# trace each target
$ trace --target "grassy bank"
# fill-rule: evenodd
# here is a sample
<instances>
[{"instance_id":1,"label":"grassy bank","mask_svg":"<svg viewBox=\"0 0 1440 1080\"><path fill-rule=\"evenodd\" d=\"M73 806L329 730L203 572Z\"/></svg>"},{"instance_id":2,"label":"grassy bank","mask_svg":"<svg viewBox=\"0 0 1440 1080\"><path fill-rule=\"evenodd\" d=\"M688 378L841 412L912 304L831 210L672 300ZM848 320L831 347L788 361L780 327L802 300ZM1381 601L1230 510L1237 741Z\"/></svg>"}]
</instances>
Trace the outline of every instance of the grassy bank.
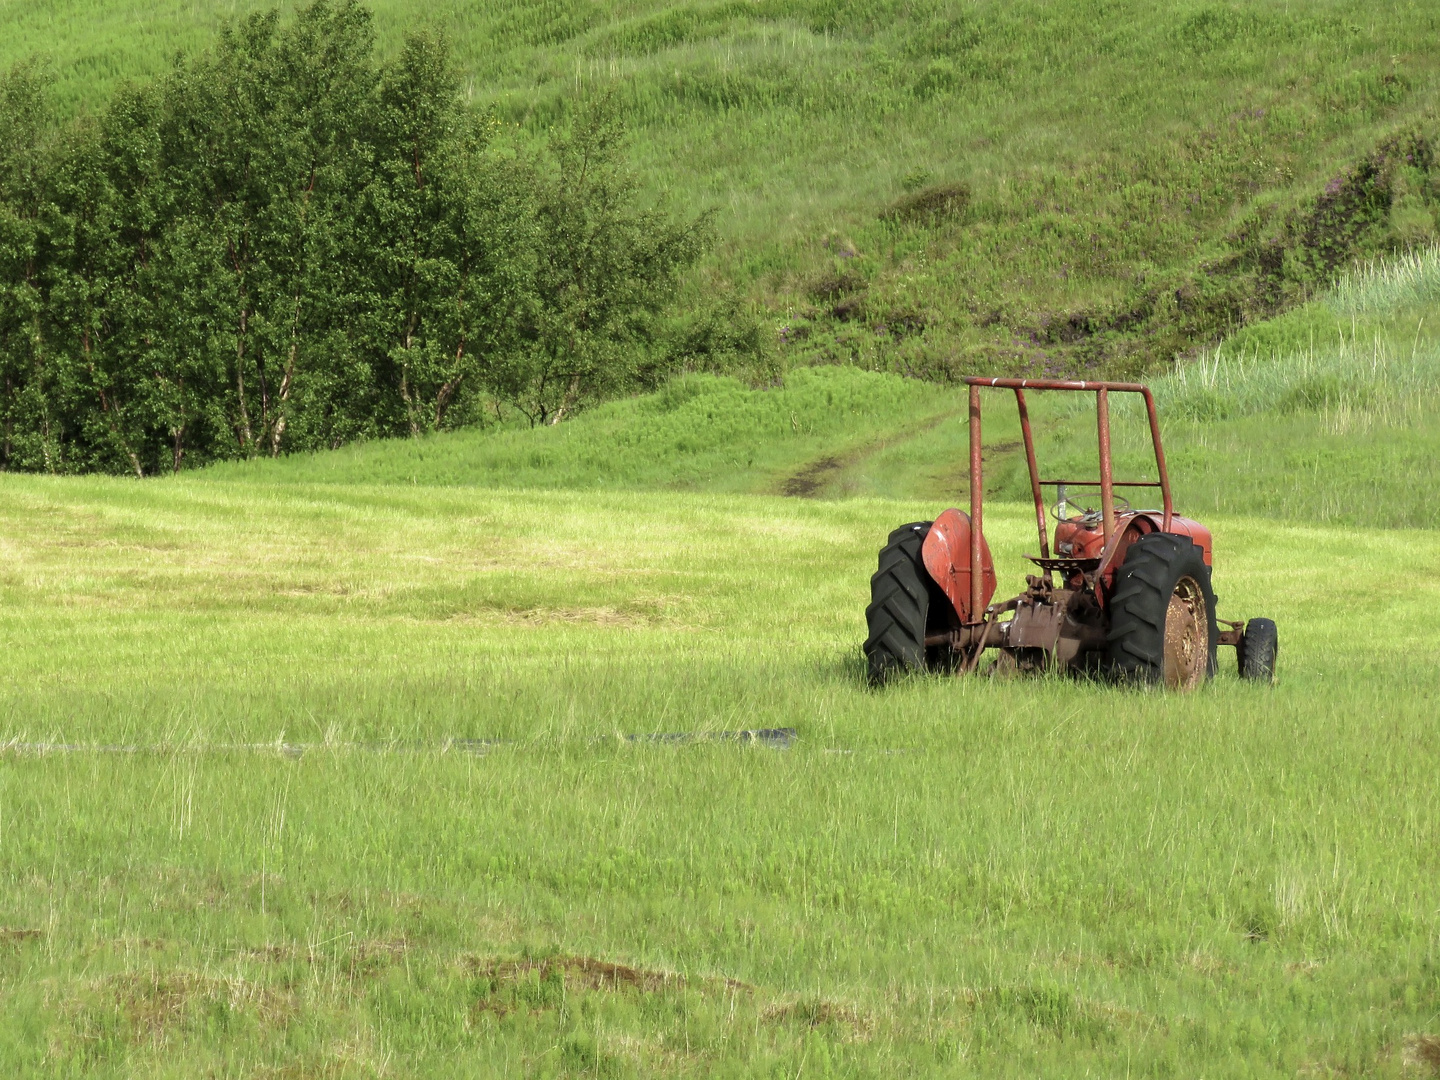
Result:
<instances>
[{"instance_id":1,"label":"grassy bank","mask_svg":"<svg viewBox=\"0 0 1440 1080\"><path fill-rule=\"evenodd\" d=\"M765 347L748 365L836 359L898 372L1143 366L1218 337L1232 324L1298 301L1354 253L1433 238L1437 201L1431 169L1438 24L1431 9L1401 0L1333 0L1299 9L1276 0L1244 5L1127 0L1111 4L789 0L730 3L413 4L413 0L376 0L375 31L388 51L417 23L442 27L454 43L472 101L495 112L522 143L563 122L581 98L611 94L632 130L631 159L651 194L685 210L715 209L723 243L692 283L692 345L732 320L759 320ZM160 74L173 50L202 48L223 19L256 9L250 0L203 6L166 1L140 9L128 0L60 0L52 5L0 5L0 64L37 52L52 56L59 108L91 110L123 79ZM737 363L724 349L702 362Z\"/></svg>"},{"instance_id":2,"label":"grassy bank","mask_svg":"<svg viewBox=\"0 0 1440 1080\"><path fill-rule=\"evenodd\" d=\"M1178 505L1193 512L1257 515L1325 524L1428 528L1440 525L1440 502L1428 496L1434 463L1440 456L1440 252L1426 248L1401 260L1357 267L1325 295L1277 320L1256 324L1154 381ZM914 379L838 366L793 371L780 387L755 390L723 377L688 376L656 394L616 402L558 427L459 432L419 441L360 444L329 453L225 465L205 471L207 479L278 483L351 483L697 490L835 498L909 498L949 503L968 496L964 392ZM1035 396L1039 454L1048 471L1095 476L1093 399ZM1012 399L1001 392L986 396L987 489L993 497L1022 500L1029 491ZM1144 417L1121 400L1115 405L1115 446L1122 471L1154 477Z\"/></svg>"}]
</instances>

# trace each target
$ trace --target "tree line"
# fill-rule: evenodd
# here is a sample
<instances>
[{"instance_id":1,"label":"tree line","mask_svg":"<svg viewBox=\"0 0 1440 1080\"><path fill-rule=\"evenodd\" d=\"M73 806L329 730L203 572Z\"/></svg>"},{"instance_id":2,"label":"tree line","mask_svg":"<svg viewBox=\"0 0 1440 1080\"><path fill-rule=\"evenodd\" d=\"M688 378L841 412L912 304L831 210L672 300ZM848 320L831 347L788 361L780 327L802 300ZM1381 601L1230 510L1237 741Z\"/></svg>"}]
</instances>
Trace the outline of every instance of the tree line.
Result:
<instances>
[{"instance_id":1,"label":"tree line","mask_svg":"<svg viewBox=\"0 0 1440 1080\"><path fill-rule=\"evenodd\" d=\"M61 122L51 111L43 67L26 62L0 77L0 469L151 474L223 459L334 447L354 439L419 434L475 422L504 403L538 423L554 422L591 400L637 385L660 363L657 335L680 278L709 241L708 219L679 220L642 206L618 153L622 132L612 110L594 105L542 150L527 150L492 116L467 106L443 37L414 33L393 60L377 61L369 12L353 0L317 0L284 24L274 12L255 15L224 30L211 50L176 62L163 78L117 91L98 116Z\"/></svg>"}]
</instances>

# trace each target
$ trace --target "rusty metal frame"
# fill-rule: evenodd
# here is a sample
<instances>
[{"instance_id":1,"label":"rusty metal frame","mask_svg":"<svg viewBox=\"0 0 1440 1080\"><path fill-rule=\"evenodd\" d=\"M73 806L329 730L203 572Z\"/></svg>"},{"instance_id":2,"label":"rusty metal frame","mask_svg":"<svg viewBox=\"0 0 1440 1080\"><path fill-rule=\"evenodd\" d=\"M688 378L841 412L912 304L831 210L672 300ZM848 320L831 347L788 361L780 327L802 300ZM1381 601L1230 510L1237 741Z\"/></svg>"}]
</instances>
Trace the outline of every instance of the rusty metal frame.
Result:
<instances>
[{"instance_id":1,"label":"rusty metal frame","mask_svg":"<svg viewBox=\"0 0 1440 1080\"><path fill-rule=\"evenodd\" d=\"M970 586L971 592L970 619L983 622L983 583L982 579L983 507L982 446L981 411L979 386L971 383L969 393L970 511Z\"/></svg>"},{"instance_id":2,"label":"rusty metal frame","mask_svg":"<svg viewBox=\"0 0 1440 1080\"><path fill-rule=\"evenodd\" d=\"M1160 487L1163 501L1163 531L1171 531L1173 504L1155 402L1150 389L1142 384L1118 382L967 377L962 380L969 388L970 514L971 521L970 554L971 617L984 621L980 610L982 593L983 495L982 457L981 388L1008 389L1014 391L1021 425L1041 548L1041 558L1048 558L1048 544L1042 484L1074 484L1088 486L1091 481L1049 481L1040 479L1025 390L1047 390L1095 393L1096 397L1102 515L1105 542L1108 548L1115 530L1114 488L1119 487ZM1144 398L1159 478L1156 482L1115 480L1112 468L1109 393L1136 393Z\"/></svg>"},{"instance_id":3,"label":"rusty metal frame","mask_svg":"<svg viewBox=\"0 0 1440 1080\"><path fill-rule=\"evenodd\" d=\"M1024 389L1016 388L1014 392L1021 422L1032 496L1036 504L1036 511L1040 556L1044 558L1049 558L1048 530L1045 515L1041 487L1042 481L1039 476L1027 404Z\"/></svg>"}]
</instances>

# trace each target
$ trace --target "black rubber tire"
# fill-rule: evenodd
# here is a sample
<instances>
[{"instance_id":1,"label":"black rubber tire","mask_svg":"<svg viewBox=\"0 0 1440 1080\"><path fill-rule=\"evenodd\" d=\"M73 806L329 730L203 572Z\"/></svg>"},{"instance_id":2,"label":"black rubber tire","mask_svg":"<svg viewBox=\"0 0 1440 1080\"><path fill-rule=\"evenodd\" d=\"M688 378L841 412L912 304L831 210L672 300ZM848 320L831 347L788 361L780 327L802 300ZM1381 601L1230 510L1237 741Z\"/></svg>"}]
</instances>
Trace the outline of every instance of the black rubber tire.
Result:
<instances>
[{"instance_id":1,"label":"black rubber tire","mask_svg":"<svg viewBox=\"0 0 1440 1080\"><path fill-rule=\"evenodd\" d=\"M1170 599L1181 578L1188 576L1198 583L1207 608L1208 636L1208 660L1204 678L1212 678L1216 670L1219 631L1215 616L1216 600L1212 590L1210 569L1204 563L1202 549L1187 536L1156 532L1132 541L1108 599L1107 657L1111 674L1121 680L1148 683L1162 683L1166 620Z\"/></svg>"},{"instance_id":2,"label":"black rubber tire","mask_svg":"<svg viewBox=\"0 0 1440 1080\"><path fill-rule=\"evenodd\" d=\"M1266 618L1254 618L1247 623L1237 651L1239 674L1242 679L1269 683L1274 681L1278 651L1278 631L1274 621Z\"/></svg>"},{"instance_id":3,"label":"black rubber tire","mask_svg":"<svg viewBox=\"0 0 1440 1080\"><path fill-rule=\"evenodd\" d=\"M880 686L895 674L926 667L927 653L924 641L931 618L931 600L937 588L924 568L921 551L932 522L907 523L893 531L879 554L878 568L871 580L872 601L866 609L868 635L863 647L868 663L868 678L871 686Z\"/></svg>"}]
</instances>

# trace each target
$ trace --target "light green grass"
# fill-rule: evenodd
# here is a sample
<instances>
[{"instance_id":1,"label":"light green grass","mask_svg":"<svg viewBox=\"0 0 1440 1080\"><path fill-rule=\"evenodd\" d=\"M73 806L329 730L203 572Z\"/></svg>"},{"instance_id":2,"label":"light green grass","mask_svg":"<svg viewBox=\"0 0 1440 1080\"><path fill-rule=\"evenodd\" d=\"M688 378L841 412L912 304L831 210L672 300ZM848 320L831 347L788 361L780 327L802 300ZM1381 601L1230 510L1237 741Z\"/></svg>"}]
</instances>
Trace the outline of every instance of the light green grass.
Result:
<instances>
[{"instance_id":1,"label":"light green grass","mask_svg":"<svg viewBox=\"0 0 1440 1080\"><path fill-rule=\"evenodd\" d=\"M872 440L905 438L963 409L963 394L927 383L845 367L796 369L781 386L756 391L731 378L693 374L676 380L657 393L610 403L581 415L578 421L537 428L473 429L421 439L363 442L332 452L295 455L282 459L224 463L203 472L208 480L261 479L271 482L391 483L533 487L703 487L715 490L778 490L790 474L813 458L873 450Z\"/></svg>"},{"instance_id":2,"label":"light green grass","mask_svg":"<svg viewBox=\"0 0 1440 1080\"><path fill-rule=\"evenodd\" d=\"M1400 1076L1406 1035L1433 1030L1440 994L1435 972L1440 745L1433 722L1439 553L1429 532L1349 534L1224 516L1213 520L1222 615L1273 615L1282 627L1282 681L1272 690L1240 684L1227 664L1214 685L1189 698L1066 682L918 679L880 694L864 688L857 654L873 552L889 526L934 511L926 504L691 494L7 479L0 519L5 551L0 735L20 743L147 744L140 754L7 752L0 761L1 1066L8 1075L1066 1075L1289 1076L1305 1070ZM632 745L616 734L794 726L792 750L724 744ZM605 990L578 967L496 968L505 960L593 958L687 978ZM1025 508L995 504L989 527L1005 587L1018 586L1030 527ZM220 746L284 740L313 745L301 758ZM443 747L452 737L500 741L483 755Z\"/></svg>"}]
</instances>

